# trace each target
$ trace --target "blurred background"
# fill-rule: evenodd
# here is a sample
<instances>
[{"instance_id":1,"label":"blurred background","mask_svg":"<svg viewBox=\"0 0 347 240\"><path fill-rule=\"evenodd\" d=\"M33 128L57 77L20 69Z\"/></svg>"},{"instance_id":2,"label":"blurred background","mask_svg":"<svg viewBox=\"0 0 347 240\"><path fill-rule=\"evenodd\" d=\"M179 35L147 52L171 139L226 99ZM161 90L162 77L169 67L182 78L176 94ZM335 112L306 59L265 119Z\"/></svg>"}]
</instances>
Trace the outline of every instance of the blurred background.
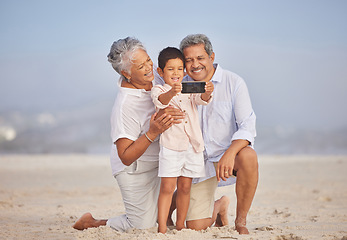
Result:
<instances>
[{"instance_id":1,"label":"blurred background","mask_svg":"<svg viewBox=\"0 0 347 240\"><path fill-rule=\"evenodd\" d=\"M109 117L116 94L118 76L107 61L107 55L113 41L129 36L136 37L144 43L155 64L160 50L168 46L178 47L181 40L188 34L203 33L209 37L213 44L217 62L224 68L239 74L247 83L257 118L257 135L255 148L261 154L347 154L347 0L294 0L290 1L264 0L177 1L71 0L0 0L0 154L69 153L108 154L111 143Z\"/></svg>"}]
</instances>

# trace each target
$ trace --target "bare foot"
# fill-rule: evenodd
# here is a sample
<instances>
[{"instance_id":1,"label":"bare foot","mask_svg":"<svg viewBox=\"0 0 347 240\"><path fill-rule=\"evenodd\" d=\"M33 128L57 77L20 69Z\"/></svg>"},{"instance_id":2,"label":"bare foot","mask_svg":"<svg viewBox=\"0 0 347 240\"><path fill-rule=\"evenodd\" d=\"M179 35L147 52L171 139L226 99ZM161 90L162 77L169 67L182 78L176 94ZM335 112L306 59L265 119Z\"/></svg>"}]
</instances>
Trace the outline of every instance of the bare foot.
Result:
<instances>
[{"instance_id":1,"label":"bare foot","mask_svg":"<svg viewBox=\"0 0 347 240\"><path fill-rule=\"evenodd\" d=\"M220 204L220 210L217 216L215 224L216 227L220 227L228 225L228 209L230 200L229 199L227 196L222 196L218 201L217 199L216 203Z\"/></svg>"},{"instance_id":2,"label":"bare foot","mask_svg":"<svg viewBox=\"0 0 347 240\"><path fill-rule=\"evenodd\" d=\"M246 219L243 218L239 218L235 220L235 228L238 233L239 231L239 234L249 234L249 232L246 226Z\"/></svg>"},{"instance_id":3,"label":"bare foot","mask_svg":"<svg viewBox=\"0 0 347 240\"><path fill-rule=\"evenodd\" d=\"M167 231L167 227L165 226L158 226L158 233L163 233L164 235Z\"/></svg>"},{"instance_id":4,"label":"bare foot","mask_svg":"<svg viewBox=\"0 0 347 240\"><path fill-rule=\"evenodd\" d=\"M185 229L185 225L184 224L182 225L176 223L176 230L181 231L179 230Z\"/></svg>"},{"instance_id":5,"label":"bare foot","mask_svg":"<svg viewBox=\"0 0 347 240\"><path fill-rule=\"evenodd\" d=\"M107 220L97 220L92 217L91 213L86 213L81 216L72 227L75 229L80 230L82 230L93 227L98 227L102 225L106 225Z\"/></svg>"},{"instance_id":6,"label":"bare foot","mask_svg":"<svg viewBox=\"0 0 347 240\"><path fill-rule=\"evenodd\" d=\"M170 216L167 220L167 226L169 227L174 226L174 224Z\"/></svg>"}]
</instances>

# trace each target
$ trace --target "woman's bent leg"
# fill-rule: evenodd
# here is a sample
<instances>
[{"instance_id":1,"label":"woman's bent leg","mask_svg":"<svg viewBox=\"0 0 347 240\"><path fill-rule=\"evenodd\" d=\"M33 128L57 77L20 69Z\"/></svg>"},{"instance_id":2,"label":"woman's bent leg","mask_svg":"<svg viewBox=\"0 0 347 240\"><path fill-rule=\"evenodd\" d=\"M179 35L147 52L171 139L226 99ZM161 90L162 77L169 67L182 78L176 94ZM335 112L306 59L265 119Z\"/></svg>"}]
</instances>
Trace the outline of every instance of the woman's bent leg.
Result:
<instances>
[{"instance_id":1,"label":"woman's bent leg","mask_svg":"<svg viewBox=\"0 0 347 240\"><path fill-rule=\"evenodd\" d=\"M146 229L156 226L157 216L157 206L160 184L160 179L158 176L158 162L145 162L137 161L115 176L122 194L126 214L124 215L109 219L107 225L119 231L125 231L130 228Z\"/></svg>"}]
</instances>

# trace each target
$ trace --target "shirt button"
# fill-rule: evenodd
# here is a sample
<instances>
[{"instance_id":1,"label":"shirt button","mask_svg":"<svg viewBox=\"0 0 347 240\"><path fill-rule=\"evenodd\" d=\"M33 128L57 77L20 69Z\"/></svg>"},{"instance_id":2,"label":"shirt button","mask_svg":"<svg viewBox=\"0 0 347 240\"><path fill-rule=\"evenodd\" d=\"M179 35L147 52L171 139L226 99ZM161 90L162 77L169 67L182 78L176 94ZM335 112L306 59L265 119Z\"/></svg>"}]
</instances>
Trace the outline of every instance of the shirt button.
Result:
<instances>
[{"instance_id":1,"label":"shirt button","mask_svg":"<svg viewBox=\"0 0 347 240\"><path fill-rule=\"evenodd\" d=\"M183 112L186 112L186 110L183 110Z\"/></svg>"},{"instance_id":2,"label":"shirt button","mask_svg":"<svg viewBox=\"0 0 347 240\"><path fill-rule=\"evenodd\" d=\"M179 102L182 102L180 99Z\"/></svg>"},{"instance_id":3,"label":"shirt button","mask_svg":"<svg viewBox=\"0 0 347 240\"><path fill-rule=\"evenodd\" d=\"M187 121L184 122L187 123Z\"/></svg>"}]
</instances>

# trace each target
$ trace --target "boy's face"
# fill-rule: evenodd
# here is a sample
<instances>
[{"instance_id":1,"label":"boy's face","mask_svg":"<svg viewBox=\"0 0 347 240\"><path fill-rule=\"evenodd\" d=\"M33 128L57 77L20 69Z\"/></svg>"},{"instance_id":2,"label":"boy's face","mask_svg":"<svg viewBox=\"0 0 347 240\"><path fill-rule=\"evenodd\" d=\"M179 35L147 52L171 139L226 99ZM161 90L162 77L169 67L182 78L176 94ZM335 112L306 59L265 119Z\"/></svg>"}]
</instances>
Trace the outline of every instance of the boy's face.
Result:
<instances>
[{"instance_id":1,"label":"boy's face","mask_svg":"<svg viewBox=\"0 0 347 240\"><path fill-rule=\"evenodd\" d=\"M183 79L184 75L184 65L181 59L177 58L175 59L170 59L166 64L163 70L162 71L159 67L158 70L158 72L163 79L164 79L165 83L170 84L168 85L173 86L174 83L181 83Z\"/></svg>"}]
</instances>

